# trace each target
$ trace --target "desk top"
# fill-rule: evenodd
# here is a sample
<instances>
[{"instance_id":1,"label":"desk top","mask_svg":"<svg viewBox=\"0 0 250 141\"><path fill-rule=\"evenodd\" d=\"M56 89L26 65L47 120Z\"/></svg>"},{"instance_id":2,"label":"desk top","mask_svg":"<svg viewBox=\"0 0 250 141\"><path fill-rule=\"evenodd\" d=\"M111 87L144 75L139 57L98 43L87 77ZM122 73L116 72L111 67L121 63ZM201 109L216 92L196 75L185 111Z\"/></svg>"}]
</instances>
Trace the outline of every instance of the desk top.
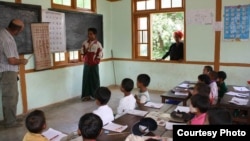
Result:
<instances>
[{"instance_id":1,"label":"desk top","mask_svg":"<svg viewBox=\"0 0 250 141\"><path fill-rule=\"evenodd\" d=\"M248 105L237 105L229 102L234 96L226 94L225 94L221 100L219 104L219 106L224 106L228 108L240 109L245 110L249 110L250 108L250 96L247 97L249 100L247 104ZM233 87L235 86L233 85L227 85L228 91L231 91L236 92L238 91L235 91ZM237 92L240 93L248 93L250 92Z\"/></svg>"},{"instance_id":2,"label":"desk top","mask_svg":"<svg viewBox=\"0 0 250 141\"><path fill-rule=\"evenodd\" d=\"M191 81L183 81L183 82L176 86L171 90L170 90L165 93L161 95L161 97L172 98L181 99L185 100L190 98L191 96L190 94L186 95L175 95L175 91L189 91L189 89L193 88L193 86L195 82ZM183 87L182 86L183 84L186 84L184 85L188 87Z\"/></svg>"},{"instance_id":3,"label":"desk top","mask_svg":"<svg viewBox=\"0 0 250 141\"><path fill-rule=\"evenodd\" d=\"M112 141L110 140L119 141L124 141L128 135L132 133L131 131L134 124L140 121L143 117L141 116L132 115L128 114L126 114L114 120L113 122L119 124L124 125L128 125L128 128L124 131L122 133L118 133L113 135L108 135L107 133L103 132L102 133L98 138L97 140L100 141ZM138 105L138 108L136 109L147 111L154 111L165 112L172 108L173 105L169 104L164 104L162 108L158 109L147 107L146 107L142 105ZM166 131L165 127L161 126L158 126L156 130L148 135L157 135L162 136L165 132ZM109 131L109 133L117 133L115 132Z\"/></svg>"}]
</instances>

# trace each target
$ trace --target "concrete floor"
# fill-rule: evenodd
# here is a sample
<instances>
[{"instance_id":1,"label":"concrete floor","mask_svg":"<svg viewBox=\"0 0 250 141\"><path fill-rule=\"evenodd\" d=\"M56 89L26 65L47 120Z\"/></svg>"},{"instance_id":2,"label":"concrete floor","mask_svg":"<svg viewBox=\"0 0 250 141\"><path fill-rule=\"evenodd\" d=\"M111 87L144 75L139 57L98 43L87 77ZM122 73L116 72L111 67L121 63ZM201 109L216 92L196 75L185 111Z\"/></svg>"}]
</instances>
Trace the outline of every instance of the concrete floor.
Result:
<instances>
[{"instance_id":1,"label":"concrete floor","mask_svg":"<svg viewBox=\"0 0 250 141\"><path fill-rule=\"evenodd\" d=\"M80 100L80 96L65 101L47 106L42 108L37 108L43 110L45 113L47 124L47 128L52 128L68 134L72 132L77 130L77 126L79 118L84 114L90 112L91 112L97 108L95 101L91 101L83 102ZM0 126L0 141L20 141L22 140L24 135L27 131L24 124L22 127L12 128L7 129L3 127ZM123 95L118 86L110 86L110 91L111 89L112 94L111 98L108 104L113 110L115 113L117 105L118 107L119 99L124 96ZM156 91L150 90L149 93L150 91L151 100L155 102L161 102L161 99L160 94L161 94L165 93L161 91ZM134 89L133 93L136 94L138 90Z\"/></svg>"}]
</instances>

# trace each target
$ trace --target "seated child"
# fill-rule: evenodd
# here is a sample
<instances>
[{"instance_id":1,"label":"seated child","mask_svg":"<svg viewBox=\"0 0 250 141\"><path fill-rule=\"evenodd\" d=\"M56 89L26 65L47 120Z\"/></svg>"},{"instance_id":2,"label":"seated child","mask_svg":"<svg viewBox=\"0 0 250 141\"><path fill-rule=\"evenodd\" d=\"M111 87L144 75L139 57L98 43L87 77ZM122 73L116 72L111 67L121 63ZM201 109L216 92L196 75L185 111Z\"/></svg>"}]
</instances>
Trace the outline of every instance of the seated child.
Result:
<instances>
[{"instance_id":1,"label":"seated child","mask_svg":"<svg viewBox=\"0 0 250 141\"><path fill-rule=\"evenodd\" d=\"M208 85L210 84L210 80L211 81L209 76L205 74L202 74L198 75L198 83L204 83Z\"/></svg>"},{"instance_id":2,"label":"seated child","mask_svg":"<svg viewBox=\"0 0 250 141\"><path fill-rule=\"evenodd\" d=\"M194 117L191 119L189 124L194 125L203 125L205 123L206 113L209 108L210 108L209 97L207 96L205 96L201 94L198 94L191 96L191 102L189 106L190 110L190 112L194 114Z\"/></svg>"},{"instance_id":3,"label":"seated child","mask_svg":"<svg viewBox=\"0 0 250 141\"><path fill-rule=\"evenodd\" d=\"M213 72L213 68L210 66L204 66L203 70L203 74L207 74L208 75L212 70Z\"/></svg>"},{"instance_id":4,"label":"seated child","mask_svg":"<svg viewBox=\"0 0 250 141\"><path fill-rule=\"evenodd\" d=\"M210 79L211 81L209 85L211 89L210 95L209 98L210 96L210 101L211 105L213 105L217 104L218 100L218 87L216 82L217 78L217 72L213 71L212 70L209 74Z\"/></svg>"},{"instance_id":5,"label":"seated child","mask_svg":"<svg viewBox=\"0 0 250 141\"><path fill-rule=\"evenodd\" d=\"M136 100L133 94L131 93L134 87L134 83L132 79L128 78L126 78L122 80L120 90L123 92L124 96L124 97L120 99L119 104L117 108L117 113L116 118L117 118L125 113L129 110L131 110L135 109L136 105Z\"/></svg>"},{"instance_id":6,"label":"seated child","mask_svg":"<svg viewBox=\"0 0 250 141\"><path fill-rule=\"evenodd\" d=\"M220 108L214 107L210 109L207 112L206 120L206 124L211 125L229 125L233 124L233 119L231 114L229 110L224 108Z\"/></svg>"},{"instance_id":7,"label":"seated child","mask_svg":"<svg viewBox=\"0 0 250 141\"><path fill-rule=\"evenodd\" d=\"M150 99L149 93L147 88L150 82L150 78L149 75L145 74L139 74L137 77L137 86L139 89L139 93L136 95L135 96L137 104L143 104L151 100Z\"/></svg>"},{"instance_id":8,"label":"seated child","mask_svg":"<svg viewBox=\"0 0 250 141\"><path fill-rule=\"evenodd\" d=\"M218 93L218 104L222 98L227 91L227 86L226 88L225 80L227 76L225 72L223 71L218 71L217 79Z\"/></svg>"},{"instance_id":9,"label":"seated child","mask_svg":"<svg viewBox=\"0 0 250 141\"><path fill-rule=\"evenodd\" d=\"M99 106L98 109L94 110L93 113L99 116L100 117L101 117L103 124L104 125L114 120L114 115L112 109L106 104L109 102L111 95L111 91L106 87L99 87L96 91L95 93L96 103Z\"/></svg>"},{"instance_id":10,"label":"seated child","mask_svg":"<svg viewBox=\"0 0 250 141\"><path fill-rule=\"evenodd\" d=\"M92 113L87 113L85 114L80 118L78 126L78 134L82 136L82 140L86 141L90 140L92 141L96 141L97 137L102 133L102 129L103 125L101 118L97 115Z\"/></svg>"},{"instance_id":11,"label":"seated child","mask_svg":"<svg viewBox=\"0 0 250 141\"><path fill-rule=\"evenodd\" d=\"M196 83L193 90L191 92L192 95L199 94L197 93L204 95L209 96L210 92L210 86L204 83Z\"/></svg>"},{"instance_id":12,"label":"seated child","mask_svg":"<svg viewBox=\"0 0 250 141\"><path fill-rule=\"evenodd\" d=\"M28 131L25 135L23 139L23 141L50 141L47 138L42 135L43 130L46 128L46 121L44 112L40 110L35 110L31 112L30 112L26 118L25 121L26 129L27 127Z\"/></svg>"}]
</instances>

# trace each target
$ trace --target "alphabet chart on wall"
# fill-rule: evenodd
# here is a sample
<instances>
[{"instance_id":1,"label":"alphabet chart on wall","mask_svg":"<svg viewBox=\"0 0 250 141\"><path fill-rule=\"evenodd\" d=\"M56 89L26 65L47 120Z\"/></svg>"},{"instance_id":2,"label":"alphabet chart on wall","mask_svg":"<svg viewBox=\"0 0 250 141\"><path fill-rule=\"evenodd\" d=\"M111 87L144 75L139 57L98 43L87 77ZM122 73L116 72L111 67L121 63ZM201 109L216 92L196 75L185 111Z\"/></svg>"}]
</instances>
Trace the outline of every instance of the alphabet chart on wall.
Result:
<instances>
[{"instance_id":1,"label":"alphabet chart on wall","mask_svg":"<svg viewBox=\"0 0 250 141\"><path fill-rule=\"evenodd\" d=\"M225 6L224 9L224 38L225 40L234 41L242 41L247 40L249 39L250 25L249 27L250 21L250 5L239 5L237 6Z\"/></svg>"},{"instance_id":2,"label":"alphabet chart on wall","mask_svg":"<svg viewBox=\"0 0 250 141\"><path fill-rule=\"evenodd\" d=\"M41 70L51 68L51 62L50 47L49 40L50 42L49 33L49 23L32 23L31 25L31 29L33 45L34 52L35 58L35 69L37 70Z\"/></svg>"},{"instance_id":3,"label":"alphabet chart on wall","mask_svg":"<svg viewBox=\"0 0 250 141\"><path fill-rule=\"evenodd\" d=\"M65 14L60 12L51 11L47 10L43 10L42 13L42 22L49 22L49 28L50 46L50 51L53 52L62 52L66 51L66 39L65 18Z\"/></svg>"}]
</instances>

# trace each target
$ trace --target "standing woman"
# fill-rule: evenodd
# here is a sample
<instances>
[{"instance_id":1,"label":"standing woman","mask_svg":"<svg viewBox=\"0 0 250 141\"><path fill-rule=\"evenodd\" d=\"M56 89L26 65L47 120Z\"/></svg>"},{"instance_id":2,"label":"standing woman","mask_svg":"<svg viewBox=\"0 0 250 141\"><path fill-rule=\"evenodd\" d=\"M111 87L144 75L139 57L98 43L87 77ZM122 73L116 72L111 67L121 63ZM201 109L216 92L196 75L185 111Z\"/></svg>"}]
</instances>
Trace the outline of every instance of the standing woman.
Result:
<instances>
[{"instance_id":1,"label":"standing woman","mask_svg":"<svg viewBox=\"0 0 250 141\"><path fill-rule=\"evenodd\" d=\"M156 59L159 60L163 60L167 57L170 56L170 60L183 60L184 56L183 58L184 55L183 54L184 50L183 52L184 48L183 50L184 47L182 46L184 46L182 40L181 40L183 37L183 33L181 31L178 31L174 32L174 35L175 43L171 44L169 51L165 53L165 55L160 59Z\"/></svg>"},{"instance_id":2,"label":"standing woman","mask_svg":"<svg viewBox=\"0 0 250 141\"><path fill-rule=\"evenodd\" d=\"M81 97L82 101L87 101L93 99L94 99L94 94L96 90L96 89L100 87L99 68L99 64L102 57L103 57L102 46L100 42L96 39L97 29L95 28L89 28L88 31L88 40L84 41L82 45L82 54L84 58L84 67L83 74L82 89L82 93Z\"/></svg>"}]
</instances>

